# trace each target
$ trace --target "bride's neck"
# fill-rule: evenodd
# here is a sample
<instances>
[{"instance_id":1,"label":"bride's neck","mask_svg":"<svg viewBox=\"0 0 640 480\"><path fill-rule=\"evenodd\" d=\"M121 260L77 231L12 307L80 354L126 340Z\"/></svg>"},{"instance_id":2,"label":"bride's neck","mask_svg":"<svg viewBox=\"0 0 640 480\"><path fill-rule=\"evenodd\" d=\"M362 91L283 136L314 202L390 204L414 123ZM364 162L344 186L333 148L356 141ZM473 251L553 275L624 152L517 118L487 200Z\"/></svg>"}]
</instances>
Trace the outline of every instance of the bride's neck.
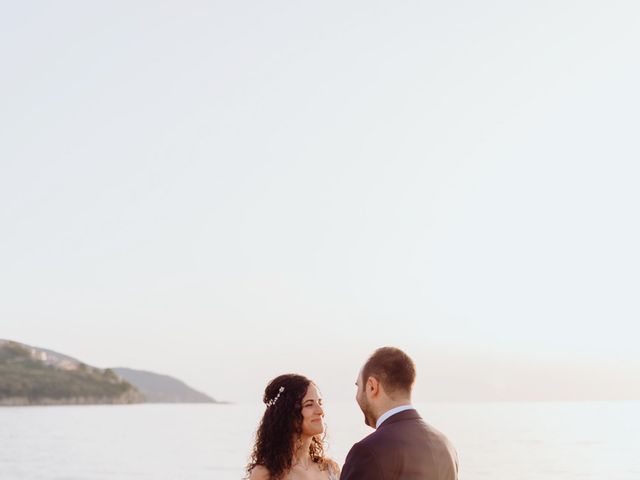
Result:
<instances>
[{"instance_id":1,"label":"bride's neck","mask_svg":"<svg viewBox=\"0 0 640 480\"><path fill-rule=\"evenodd\" d=\"M303 437L298 439L296 443L296 448L293 454L293 464L300 464L304 466L308 466L310 464L311 460L309 453L309 449L312 441L312 437Z\"/></svg>"}]
</instances>

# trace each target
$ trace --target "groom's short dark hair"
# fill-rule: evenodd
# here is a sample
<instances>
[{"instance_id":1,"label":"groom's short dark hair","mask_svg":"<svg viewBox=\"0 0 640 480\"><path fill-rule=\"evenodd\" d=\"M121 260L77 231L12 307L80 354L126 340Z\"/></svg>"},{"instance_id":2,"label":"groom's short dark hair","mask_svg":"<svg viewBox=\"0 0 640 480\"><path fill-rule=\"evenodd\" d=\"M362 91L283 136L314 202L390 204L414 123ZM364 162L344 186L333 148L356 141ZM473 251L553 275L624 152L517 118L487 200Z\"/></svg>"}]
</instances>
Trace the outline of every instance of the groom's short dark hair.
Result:
<instances>
[{"instance_id":1,"label":"groom's short dark hair","mask_svg":"<svg viewBox=\"0 0 640 480\"><path fill-rule=\"evenodd\" d=\"M380 347L369 358L363 367L362 372L362 379L365 383L369 377L374 377L378 379L387 393L391 394L398 391L406 392L410 394L415 381L416 373L414 362L406 353L399 349L394 347Z\"/></svg>"}]
</instances>

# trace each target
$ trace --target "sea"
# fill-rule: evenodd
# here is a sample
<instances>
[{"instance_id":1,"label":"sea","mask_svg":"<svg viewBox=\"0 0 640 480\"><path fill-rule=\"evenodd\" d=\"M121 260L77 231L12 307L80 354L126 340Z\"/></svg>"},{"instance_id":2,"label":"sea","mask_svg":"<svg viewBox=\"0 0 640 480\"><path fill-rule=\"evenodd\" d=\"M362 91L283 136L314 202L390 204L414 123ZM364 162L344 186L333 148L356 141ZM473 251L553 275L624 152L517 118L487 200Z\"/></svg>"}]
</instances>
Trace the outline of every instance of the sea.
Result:
<instances>
[{"instance_id":1,"label":"sea","mask_svg":"<svg viewBox=\"0 0 640 480\"><path fill-rule=\"evenodd\" d=\"M249 404L143 404L139 405L101 406L0 407L0 480L238 480L243 478L256 427L265 406ZM607 402L553 403L537 402L533 403L425 403L416 405L424 419L447 435L458 450L461 480L640 480L640 402ZM341 464L352 444L371 432L354 402L326 404L327 452Z\"/></svg>"}]
</instances>

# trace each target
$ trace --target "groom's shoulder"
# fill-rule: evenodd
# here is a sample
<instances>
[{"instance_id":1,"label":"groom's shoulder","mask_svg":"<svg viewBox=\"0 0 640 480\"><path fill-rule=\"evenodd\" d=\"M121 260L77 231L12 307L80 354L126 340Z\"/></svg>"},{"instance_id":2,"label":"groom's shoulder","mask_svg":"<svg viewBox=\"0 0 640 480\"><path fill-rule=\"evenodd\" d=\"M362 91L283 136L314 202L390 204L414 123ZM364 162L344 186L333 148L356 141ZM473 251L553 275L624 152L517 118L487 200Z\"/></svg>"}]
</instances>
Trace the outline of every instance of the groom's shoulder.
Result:
<instances>
[{"instance_id":1,"label":"groom's shoulder","mask_svg":"<svg viewBox=\"0 0 640 480\"><path fill-rule=\"evenodd\" d=\"M368 435L355 444L362 449L374 449L378 446L385 443L389 440L389 431L384 429L379 428L372 432Z\"/></svg>"},{"instance_id":2,"label":"groom's shoulder","mask_svg":"<svg viewBox=\"0 0 640 480\"><path fill-rule=\"evenodd\" d=\"M433 442L437 443L444 442L448 442L444 434L425 421L416 410L409 410L399 413L391 417L387 420L374 432L363 440L370 444L377 444L389 442L395 442L398 438L403 439L411 439L414 441L425 441L429 443Z\"/></svg>"},{"instance_id":3,"label":"groom's shoulder","mask_svg":"<svg viewBox=\"0 0 640 480\"><path fill-rule=\"evenodd\" d=\"M394 443L400 438L428 437L435 441L441 440L446 441L446 437L442 433L426 422L424 420L417 411L412 409L397 414L384 421L380 427L355 444L362 448L375 449L376 446L380 446L389 443Z\"/></svg>"},{"instance_id":4,"label":"groom's shoulder","mask_svg":"<svg viewBox=\"0 0 640 480\"><path fill-rule=\"evenodd\" d=\"M354 453L357 452L362 453L370 450L376 446L378 442L377 438L379 435L379 430L376 430L371 433L352 445L350 452Z\"/></svg>"},{"instance_id":5,"label":"groom's shoulder","mask_svg":"<svg viewBox=\"0 0 640 480\"><path fill-rule=\"evenodd\" d=\"M367 463L376 462L379 458L380 451L383 450L382 445L378 439L378 431L374 431L359 441L353 444L347 456L347 461L358 459L358 461Z\"/></svg>"}]
</instances>

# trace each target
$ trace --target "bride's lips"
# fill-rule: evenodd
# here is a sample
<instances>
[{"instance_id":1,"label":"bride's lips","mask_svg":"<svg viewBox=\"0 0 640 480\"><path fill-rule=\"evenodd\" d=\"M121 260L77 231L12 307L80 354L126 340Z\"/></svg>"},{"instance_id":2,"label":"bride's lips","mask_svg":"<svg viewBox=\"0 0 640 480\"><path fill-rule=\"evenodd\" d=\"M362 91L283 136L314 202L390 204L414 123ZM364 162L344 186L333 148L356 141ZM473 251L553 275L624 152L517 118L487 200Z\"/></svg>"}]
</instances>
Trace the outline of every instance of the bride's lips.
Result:
<instances>
[{"instance_id":1,"label":"bride's lips","mask_svg":"<svg viewBox=\"0 0 640 480\"><path fill-rule=\"evenodd\" d=\"M322 421L322 418L317 418L310 421L313 423L318 422L320 422Z\"/></svg>"}]
</instances>

